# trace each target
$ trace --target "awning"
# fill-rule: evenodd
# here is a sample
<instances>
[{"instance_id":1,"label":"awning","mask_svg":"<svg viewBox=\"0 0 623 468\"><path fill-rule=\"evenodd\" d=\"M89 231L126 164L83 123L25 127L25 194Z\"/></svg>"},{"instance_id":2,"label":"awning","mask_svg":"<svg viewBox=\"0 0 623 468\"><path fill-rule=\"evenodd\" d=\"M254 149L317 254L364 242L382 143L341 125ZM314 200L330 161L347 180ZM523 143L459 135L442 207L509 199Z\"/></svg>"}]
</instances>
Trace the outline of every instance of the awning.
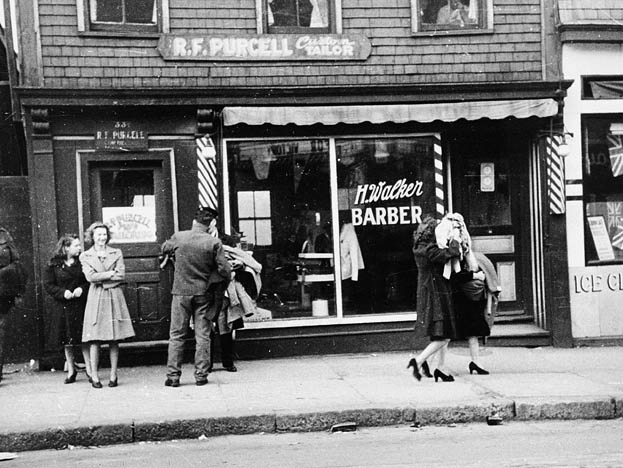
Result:
<instances>
[{"instance_id":1,"label":"awning","mask_svg":"<svg viewBox=\"0 0 623 468\"><path fill-rule=\"evenodd\" d=\"M388 122L403 123L411 121L425 123L436 121L452 122L460 119L475 120L486 118L495 120L510 117L520 118L537 117L548 117L558 114L558 103L553 99L528 99L522 100L453 102L418 104L364 105L340 106L308 106L302 107L288 106L266 107L225 107L223 111L224 125L229 126L242 123L250 125L261 125L265 124L282 125L290 124L305 125L322 124L326 125L345 124L357 124L365 122L376 124Z\"/></svg>"}]
</instances>

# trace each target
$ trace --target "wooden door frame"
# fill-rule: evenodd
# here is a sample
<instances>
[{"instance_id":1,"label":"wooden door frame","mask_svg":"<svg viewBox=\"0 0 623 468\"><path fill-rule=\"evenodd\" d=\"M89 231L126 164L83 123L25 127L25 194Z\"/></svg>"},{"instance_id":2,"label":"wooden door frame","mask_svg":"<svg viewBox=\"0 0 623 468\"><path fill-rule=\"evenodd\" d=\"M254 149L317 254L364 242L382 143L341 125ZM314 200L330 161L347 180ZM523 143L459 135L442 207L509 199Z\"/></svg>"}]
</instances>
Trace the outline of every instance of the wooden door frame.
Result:
<instances>
[{"instance_id":1,"label":"wooden door frame","mask_svg":"<svg viewBox=\"0 0 623 468\"><path fill-rule=\"evenodd\" d=\"M173 232L179 231L179 223L177 191L177 182L174 148L151 148L146 152L136 153L102 152L91 149L87 150L76 150L76 171L78 214L78 224L81 241L84 241L85 221L85 208L90 211L90 207L85 207L86 194L84 192L84 188L89 186L89 162L118 162L130 160L135 161L161 161L163 169L163 176L166 180L167 174L170 176L171 194L171 207L173 219ZM168 157L158 156L152 153L166 153Z\"/></svg>"},{"instance_id":2,"label":"wooden door frame","mask_svg":"<svg viewBox=\"0 0 623 468\"><path fill-rule=\"evenodd\" d=\"M532 277L530 269L534 268L530 255L531 238L529 205L528 201L522 201L520 194L530 194L528 175L529 177L528 159L530 155L531 141L526 141L525 150L526 148L525 158L518 154L522 151L518 149L511 154L509 154L503 159L508 160L510 200L510 206L513 213L508 233L500 233L500 237L507 237L513 241L513 254L498 254L504 256L513 256L515 265L515 273L516 301L510 302L507 308L502 306L499 315L515 319L532 319L534 314L532 297L534 285L525 279ZM447 150L448 174L447 179L452 190L448 197L453 201L448 205L452 209L459 209L456 202L462 198L462 170L464 166L464 158L459 154L454 154L451 149L453 145L447 142L445 146ZM506 260L500 260L502 264Z\"/></svg>"},{"instance_id":3,"label":"wooden door frame","mask_svg":"<svg viewBox=\"0 0 623 468\"><path fill-rule=\"evenodd\" d=\"M91 199L98 196L99 189L90 184L99 182L96 172L102 169L121 167L124 162L131 162L154 172L154 192L159 208L156 221L157 236L155 242L120 243L126 262L126 276L125 295L135 327L138 340L149 341L163 339L169 328L169 316L171 272L159 269L157 259L160 252L160 244L178 230L177 186L176 181L174 151L170 148L153 148L148 151L137 153L101 152L92 150L76 151L76 157L78 212L81 236L83 236L85 221L91 222L101 218L101 213L92 213L92 209L98 206L99 202ZM156 303L144 307L140 305L145 298L155 298L150 294L145 295L145 291L154 287ZM138 260L139 269L135 271L129 267L134 259Z\"/></svg>"}]
</instances>

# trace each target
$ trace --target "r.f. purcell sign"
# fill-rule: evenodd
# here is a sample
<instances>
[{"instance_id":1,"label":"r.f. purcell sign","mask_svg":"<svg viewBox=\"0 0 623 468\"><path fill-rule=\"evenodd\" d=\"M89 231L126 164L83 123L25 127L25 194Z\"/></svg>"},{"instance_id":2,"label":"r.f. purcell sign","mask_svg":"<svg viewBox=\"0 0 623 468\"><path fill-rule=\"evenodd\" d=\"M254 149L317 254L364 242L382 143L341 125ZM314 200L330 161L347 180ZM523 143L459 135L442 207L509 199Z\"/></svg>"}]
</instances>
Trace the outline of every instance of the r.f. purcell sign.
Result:
<instances>
[{"instance_id":1,"label":"r.f. purcell sign","mask_svg":"<svg viewBox=\"0 0 623 468\"><path fill-rule=\"evenodd\" d=\"M162 35L159 41L158 49L164 60L201 60L212 61L216 60L247 61L313 60L364 60L370 55L371 49L370 41L366 37L359 35L339 35L329 34L309 35L287 34L269 35L210 35L206 36L188 35Z\"/></svg>"}]
</instances>

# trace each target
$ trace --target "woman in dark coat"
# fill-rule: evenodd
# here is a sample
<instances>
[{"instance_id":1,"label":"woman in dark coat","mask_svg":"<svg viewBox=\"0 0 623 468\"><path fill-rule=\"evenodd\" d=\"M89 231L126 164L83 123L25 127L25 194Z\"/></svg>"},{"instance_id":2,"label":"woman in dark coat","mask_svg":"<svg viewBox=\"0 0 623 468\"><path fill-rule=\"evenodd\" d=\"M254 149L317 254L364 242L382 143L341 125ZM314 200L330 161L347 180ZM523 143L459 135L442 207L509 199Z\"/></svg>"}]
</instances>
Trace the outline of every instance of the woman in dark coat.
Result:
<instances>
[{"instance_id":1,"label":"woman in dark coat","mask_svg":"<svg viewBox=\"0 0 623 468\"><path fill-rule=\"evenodd\" d=\"M80 344L86 367L87 376L91 374L89 351L88 345L81 342L84 313L89 283L86 281L79 258L81 251L81 244L79 238L73 234L67 234L60 238L55 248L53 256L44 273L44 288L54 299L54 305L50 313L51 339L64 347L68 375L65 380L66 385L75 382L77 374L74 355L74 347Z\"/></svg>"},{"instance_id":2,"label":"woman in dark coat","mask_svg":"<svg viewBox=\"0 0 623 468\"><path fill-rule=\"evenodd\" d=\"M468 340L472 360L468 366L470 373L475 372L481 375L486 375L490 373L478 365L479 353L478 337L490 336L490 329L485 316L485 310L487 306L487 300L485 290L485 276L484 272L468 265L466 261L461 261L461 271L453 274L451 279L453 290L453 298L457 315L457 324L460 337Z\"/></svg>"},{"instance_id":3,"label":"woman in dark coat","mask_svg":"<svg viewBox=\"0 0 623 468\"><path fill-rule=\"evenodd\" d=\"M426 335L430 337L430 343L419 355L409 361L408 367L413 367L414 376L419 380L421 379L420 368L430 356L440 351L443 352L451 339L456 339L458 335L456 325L456 319L453 306L450 282L443 277L443 267L451 259L460 258L460 249L457 241L452 241L446 249L438 247L435 236L435 228L438 221L428 215L422 222L414 234L414 243L413 250L418 271L417 302L418 321L424 325ZM441 358L440 362L434 372L435 380L440 378L444 381L452 381L453 377L444 373L439 367L444 366Z\"/></svg>"},{"instance_id":4,"label":"woman in dark coat","mask_svg":"<svg viewBox=\"0 0 623 468\"><path fill-rule=\"evenodd\" d=\"M487 319L490 313L493 301L497 302L497 297L501 289L495 268L489 259L481 253L473 251L471 239L465 226L462 222L460 228L465 232L464 236L467 240L467 251L461 263L461 270L452 275L451 280L453 291L453 297L457 314L458 329L460 337L468 340L471 358L468 368L471 374L475 372L480 375L486 375L490 373L479 365L479 337L485 337L490 335L490 324Z\"/></svg>"}]
</instances>

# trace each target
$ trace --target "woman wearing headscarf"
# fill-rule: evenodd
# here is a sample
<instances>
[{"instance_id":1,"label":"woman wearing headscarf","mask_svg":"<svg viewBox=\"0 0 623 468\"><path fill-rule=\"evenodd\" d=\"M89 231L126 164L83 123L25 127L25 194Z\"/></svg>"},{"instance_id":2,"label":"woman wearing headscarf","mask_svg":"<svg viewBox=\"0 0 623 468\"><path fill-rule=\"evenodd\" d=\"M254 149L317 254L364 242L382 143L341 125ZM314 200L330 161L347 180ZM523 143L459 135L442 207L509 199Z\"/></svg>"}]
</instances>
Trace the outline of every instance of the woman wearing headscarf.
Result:
<instances>
[{"instance_id":1,"label":"woman wearing headscarf","mask_svg":"<svg viewBox=\"0 0 623 468\"><path fill-rule=\"evenodd\" d=\"M492 313L491 308L493 304L497 302L497 297L501 289L494 266L484 254L473 251L471 240L464 222L458 227L463 233L463 237L466 241L466 251L460 263L460 271L452 273L451 281L459 334L461 338L467 339L469 346L471 361L468 366L470 374L474 372L480 375L489 375L488 371L482 368L479 363L479 338L490 336L490 326L489 317Z\"/></svg>"},{"instance_id":2,"label":"woman wearing headscarf","mask_svg":"<svg viewBox=\"0 0 623 468\"><path fill-rule=\"evenodd\" d=\"M449 280L443 277L443 271L445 264L452 260L460 258L460 246L456 240L451 240L448 246L444 248L438 246L435 235L437 220L430 216L426 216L414 234L414 241L413 250L418 272L417 297L417 304L418 320L424 327L426 335L430 338L430 342L424 350L409 361L408 366L413 368L413 375L418 380L422 379L420 369L428 358L438 352L439 361L434 373L435 381L454 381L453 376L443 371L445 348L450 341L457 338L456 319L453 306L451 289Z\"/></svg>"}]
</instances>

